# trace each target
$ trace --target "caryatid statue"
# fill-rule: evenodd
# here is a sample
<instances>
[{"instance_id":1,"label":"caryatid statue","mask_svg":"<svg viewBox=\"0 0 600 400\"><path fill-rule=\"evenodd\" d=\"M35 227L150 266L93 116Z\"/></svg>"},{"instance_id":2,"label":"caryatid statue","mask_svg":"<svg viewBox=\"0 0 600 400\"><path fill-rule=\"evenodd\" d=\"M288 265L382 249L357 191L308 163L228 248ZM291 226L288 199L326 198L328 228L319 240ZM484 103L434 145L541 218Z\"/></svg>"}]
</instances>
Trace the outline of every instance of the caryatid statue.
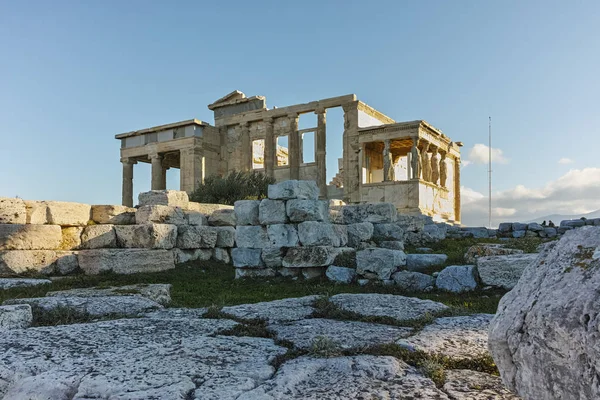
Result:
<instances>
[{"instance_id":1,"label":"caryatid statue","mask_svg":"<svg viewBox=\"0 0 600 400\"><path fill-rule=\"evenodd\" d=\"M429 148L429 144L427 142L423 147L421 151L421 155L422 177L424 181L430 182L431 180L431 161L430 156L428 152Z\"/></svg>"},{"instance_id":2,"label":"caryatid statue","mask_svg":"<svg viewBox=\"0 0 600 400\"><path fill-rule=\"evenodd\" d=\"M446 157L447 153L443 152L442 154L441 152L440 167L440 186L441 186L445 188L446 186L447 172L447 168Z\"/></svg>"},{"instance_id":3,"label":"caryatid statue","mask_svg":"<svg viewBox=\"0 0 600 400\"><path fill-rule=\"evenodd\" d=\"M438 160L438 148L436 147L432 149L431 164L431 183L438 185L437 184L440 177L440 170Z\"/></svg>"},{"instance_id":4,"label":"caryatid statue","mask_svg":"<svg viewBox=\"0 0 600 400\"><path fill-rule=\"evenodd\" d=\"M420 178L421 168L421 160L418 148L418 140L414 139L416 140L413 140L413 145L411 149L411 166L412 174L411 178L414 179L418 179Z\"/></svg>"}]
</instances>

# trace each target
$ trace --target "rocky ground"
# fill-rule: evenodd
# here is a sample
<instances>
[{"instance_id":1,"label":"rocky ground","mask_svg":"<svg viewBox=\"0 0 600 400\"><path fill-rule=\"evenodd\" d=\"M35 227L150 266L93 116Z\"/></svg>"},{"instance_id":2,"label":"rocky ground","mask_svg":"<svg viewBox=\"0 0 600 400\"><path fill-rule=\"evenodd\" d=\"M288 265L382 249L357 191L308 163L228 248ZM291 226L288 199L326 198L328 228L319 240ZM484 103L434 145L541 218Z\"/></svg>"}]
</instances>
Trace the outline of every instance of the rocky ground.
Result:
<instances>
[{"instance_id":1,"label":"rocky ground","mask_svg":"<svg viewBox=\"0 0 600 400\"><path fill-rule=\"evenodd\" d=\"M448 306L435 301L388 294L338 294L331 297L310 296L219 308L165 308L161 303L168 303L168 285L51 293L42 298L12 300L15 314L23 315L33 306L36 313L57 311L94 312L94 317L113 318L127 310L129 317L62 325L9 329L11 320L4 316L5 324L0 340L0 395L6 399L336 399L518 399L503 387L498 376L490 374L496 369L487 352L487 331L492 314L453 316ZM97 305L106 299L104 308Z\"/></svg>"}]
</instances>

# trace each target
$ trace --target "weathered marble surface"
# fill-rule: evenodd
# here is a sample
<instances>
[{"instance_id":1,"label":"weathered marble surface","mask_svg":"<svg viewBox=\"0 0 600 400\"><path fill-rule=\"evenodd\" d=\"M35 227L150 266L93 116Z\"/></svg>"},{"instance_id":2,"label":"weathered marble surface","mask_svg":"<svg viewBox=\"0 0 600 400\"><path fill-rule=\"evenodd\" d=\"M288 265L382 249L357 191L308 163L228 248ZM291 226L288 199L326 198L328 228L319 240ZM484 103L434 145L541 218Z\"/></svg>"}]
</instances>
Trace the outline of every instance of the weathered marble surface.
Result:
<instances>
[{"instance_id":1,"label":"weathered marble surface","mask_svg":"<svg viewBox=\"0 0 600 400\"><path fill-rule=\"evenodd\" d=\"M40 279L18 278L0 278L0 290L3 290L15 288L28 287L49 284L53 282L46 279Z\"/></svg>"},{"instance_id":2,"label":"weathered marble surface","mask_svg":"<svg viewBox=\"0 0 600 400\"><path fill-rule=\"evenodd\" d=\"M291 298L266 302L226 307L222 308L222 312L243 319L263 319L271 322L280 321L293 321L303 319L309 317L314 311L312 303L322 296L314 296L296 298Z\"/></svg>"},{"instance_id":3,"label":"weathered marble surface","mask_svg":"<svg viewBox=\"0 0 600 400\"><path fill-rule=\"evenodd\" d=\"M500 377L480 372L463 369L461 370L448 370L446 373L446 381L442 389L449 395L452 400L519 400L521 398L508 390L502 383Z\"/></svg>"},{"instance_id":4,"label":"weathered marble surface","mask_svg":"<svg viewBox=\"0 0 600 400\"><path fill-rule=\"evenodd\" d=\"M166 306L171 302L170 291L172 284L136 284L105 288L82 288L58 291L53 291L46 293L46 297L95 297L118 296L130 296L134 295L141 296Z\"/></svg>"}]
</instances>

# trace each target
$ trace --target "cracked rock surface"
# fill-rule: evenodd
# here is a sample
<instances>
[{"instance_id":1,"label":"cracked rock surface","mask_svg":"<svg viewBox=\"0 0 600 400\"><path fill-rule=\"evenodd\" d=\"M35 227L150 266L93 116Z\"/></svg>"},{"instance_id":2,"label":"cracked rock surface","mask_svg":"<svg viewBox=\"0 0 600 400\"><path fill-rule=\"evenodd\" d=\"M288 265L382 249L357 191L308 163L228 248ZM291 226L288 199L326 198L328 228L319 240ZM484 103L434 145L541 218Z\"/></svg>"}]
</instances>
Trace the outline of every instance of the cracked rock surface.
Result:
<instances>
[{"instance_id":1,"label":"cracked rock surface","mask_svg":"<svg viewBox=\"0 0 600 400\"><path fill-rule=\"evenodd\" d=\"M221 310L225 313L243 319L262 319L270 322L283 321L293 321L303 319L308 317L315 311L312 306L313 302L322 297L317 295L298 298L293 298L250 304L226 307Z\"/></svg>"}]
</instances>

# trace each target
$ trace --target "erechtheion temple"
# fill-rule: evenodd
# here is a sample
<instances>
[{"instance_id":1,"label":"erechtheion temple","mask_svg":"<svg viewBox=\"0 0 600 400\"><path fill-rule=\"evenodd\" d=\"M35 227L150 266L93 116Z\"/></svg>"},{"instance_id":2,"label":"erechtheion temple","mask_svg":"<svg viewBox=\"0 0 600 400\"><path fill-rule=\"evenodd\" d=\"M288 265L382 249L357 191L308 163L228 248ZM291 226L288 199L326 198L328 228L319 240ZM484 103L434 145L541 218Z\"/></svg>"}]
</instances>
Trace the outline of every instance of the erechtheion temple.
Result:
<instances>
[{"instance_id":1,"label":"erechtheion temple","mask_svg":"<svg viewBox=\"0 0 600 400\"><path fill-rule=\"evenodd\" d=\"M420 213L431 216L436 220L460 224L460 142L454 142L439 130L422 120L397 122L359 100L352 94L284 107L268 109L264 96L246 97L241 91L235 91L207 106L214 112L215 125L193 119L116 135L121 142L121 161L123 165L123 205L133 206L133 168L137 162L152 163L152 190L166 189L166 171L170 168L180 168L180 190L192 193L206 176L215 175L223 176L232 171L261 170L279 182L291 179L316 180L323 198L344 200L348 203L389 202L395 204L400 213L412 215ZM328 185L326 164L327 108L342 107L344 112L342 151L337 174ZM299 115L308 113L316 113L317 126L306 129L298 129ZM314 154L303 154L303 140L314 140ZM285 137L286 146L277 145Z\"/></svg>"}]
</instances>

